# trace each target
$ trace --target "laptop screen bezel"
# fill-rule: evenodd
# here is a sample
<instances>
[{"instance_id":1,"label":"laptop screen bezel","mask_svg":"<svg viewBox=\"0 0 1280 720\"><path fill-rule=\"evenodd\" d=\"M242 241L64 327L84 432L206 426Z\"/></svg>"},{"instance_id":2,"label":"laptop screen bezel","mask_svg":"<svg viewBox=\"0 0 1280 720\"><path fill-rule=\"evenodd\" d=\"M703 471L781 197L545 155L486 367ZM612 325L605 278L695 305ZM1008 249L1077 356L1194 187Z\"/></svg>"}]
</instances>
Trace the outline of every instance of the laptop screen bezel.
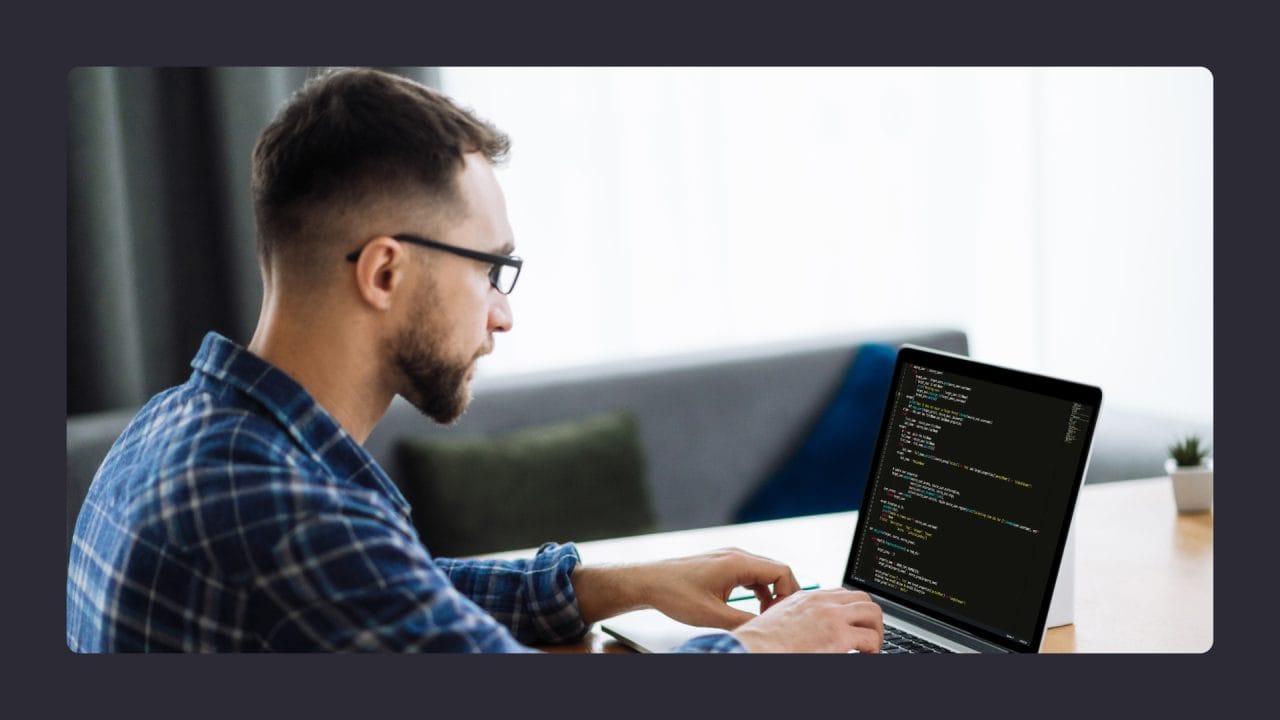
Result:
<instances>
[{"instance_id":1,"label":"laptop screen bezel","mask_svg":"<svg viewBox=\"0 0 1280 720\"><path fill-rule=\"evenodd\" d=\"M1097 387L975 361L966 357L912 345L903 345L898 350L891 384L882 414L882 419L842 582L844 586L880 595L938 622L960 629L969 634L1013 652L1038 652L1052 598L1052 589L1061 564L1069 531L1091 452L1102 400L1102 390ZM893 401L901 385L907 363L918 363L934 369L1084 405L1091 409L1091 420L1085 433L1083 451L1075 472L1071 492L1055 548L1047 586L1041 590L1042 598L1030 644L1026 645L916 601L893 590L854 580L853 575L856 554L867 529L864 511L871 502L884 448L891 430Z\"/></svg>"}]
</instances>

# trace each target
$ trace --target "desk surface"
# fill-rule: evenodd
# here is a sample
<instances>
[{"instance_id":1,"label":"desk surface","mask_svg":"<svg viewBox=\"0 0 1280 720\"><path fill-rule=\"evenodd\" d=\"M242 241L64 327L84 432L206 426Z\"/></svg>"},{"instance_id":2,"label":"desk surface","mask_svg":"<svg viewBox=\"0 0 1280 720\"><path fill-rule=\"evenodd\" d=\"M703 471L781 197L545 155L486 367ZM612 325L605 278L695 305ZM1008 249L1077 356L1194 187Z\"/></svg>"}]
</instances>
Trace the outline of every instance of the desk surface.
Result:
<instances>
[{"instance_id":1,"label":"desk surface","mask_svg":"<svg viewBox=\"0 0 1280 720\"><path fill-rule=\"evenodd\" d=\"M1047 631L1042 652L1205 652L1213 643L1213 513L1177 514L1168 477L1084 486L1074 522L1076 549L1075 623ZM579 543L584 563L629 562L679 556L727 546L736 546L789 563L797 576L816 579L824 586L839 586L851 543L856 513L848 512ZM542 648L554 652L631 652L595 626L579 644ZM532 550L496 554L490 557L528 556Z\"/></svg>"}]
</instances>

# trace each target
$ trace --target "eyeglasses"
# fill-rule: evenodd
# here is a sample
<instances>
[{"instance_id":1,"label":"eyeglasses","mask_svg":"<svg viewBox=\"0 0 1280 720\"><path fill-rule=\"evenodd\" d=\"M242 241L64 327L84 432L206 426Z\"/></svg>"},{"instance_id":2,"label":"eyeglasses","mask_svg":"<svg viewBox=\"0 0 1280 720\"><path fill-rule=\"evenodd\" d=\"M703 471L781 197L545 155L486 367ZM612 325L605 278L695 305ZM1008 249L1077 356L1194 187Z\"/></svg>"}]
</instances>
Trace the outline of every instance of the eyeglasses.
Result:
<instances>
[{"instance_id":1,"label":"eyeglasses","mask_svg":"<svg viewBox=\"0 0 1280 720\"><path fill-rule=\"evenodd\" d=\"M398 241L442 250L460 256L492 264L488 274L492 286L503 294L508 294L513 290L523 265L523 260L519 257L486 253L459 247L408 234L398 234L390 237ZM346 261L356 262L363 250L363 246L346 256Z\"/></svg>"}]
</instances>

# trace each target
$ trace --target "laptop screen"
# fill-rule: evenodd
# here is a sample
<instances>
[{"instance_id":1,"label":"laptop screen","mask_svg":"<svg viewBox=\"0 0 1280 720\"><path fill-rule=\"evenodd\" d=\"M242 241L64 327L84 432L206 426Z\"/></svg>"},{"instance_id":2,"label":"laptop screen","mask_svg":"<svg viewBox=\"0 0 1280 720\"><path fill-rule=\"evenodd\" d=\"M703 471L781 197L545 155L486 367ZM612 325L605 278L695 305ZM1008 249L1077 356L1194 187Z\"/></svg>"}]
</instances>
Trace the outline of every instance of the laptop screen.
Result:
<instances>
[{"instance_id":1,"label":"laptop screen","mask_svg":"<svg viewBox=\"0 0 1280 720\"><path fill-rule=\"evenodd\" d=\"M900 350L844 580L1014 651L1037 651L1101 401L1097 388L979 363L963 358L907 346Z\"/></svg>"}]
</instances>

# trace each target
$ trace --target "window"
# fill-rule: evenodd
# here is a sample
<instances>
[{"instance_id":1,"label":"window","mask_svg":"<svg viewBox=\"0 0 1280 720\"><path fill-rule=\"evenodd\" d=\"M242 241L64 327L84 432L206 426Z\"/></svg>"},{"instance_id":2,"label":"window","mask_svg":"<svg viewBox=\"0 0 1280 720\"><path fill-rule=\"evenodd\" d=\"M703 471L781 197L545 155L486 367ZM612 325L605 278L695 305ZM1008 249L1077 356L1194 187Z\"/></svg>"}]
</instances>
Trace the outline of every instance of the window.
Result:
<instances>
[{"instance_id":1,"label":"window","mask_svg":"<svg viewBox=\"0 0 1280 720\"><path fill-rule=\"evenodd\" d=\"M1110 404L1198 420L1212 416L1212 77L1199 68L1054 69L443 68L443 90L512 136L512 160L499 172L526 272L512 301L516 327L482 365L482 373L497 374L897 326L952 326L967 330L975 357L1102 385Z\"/></svg>"}]
</instances>

